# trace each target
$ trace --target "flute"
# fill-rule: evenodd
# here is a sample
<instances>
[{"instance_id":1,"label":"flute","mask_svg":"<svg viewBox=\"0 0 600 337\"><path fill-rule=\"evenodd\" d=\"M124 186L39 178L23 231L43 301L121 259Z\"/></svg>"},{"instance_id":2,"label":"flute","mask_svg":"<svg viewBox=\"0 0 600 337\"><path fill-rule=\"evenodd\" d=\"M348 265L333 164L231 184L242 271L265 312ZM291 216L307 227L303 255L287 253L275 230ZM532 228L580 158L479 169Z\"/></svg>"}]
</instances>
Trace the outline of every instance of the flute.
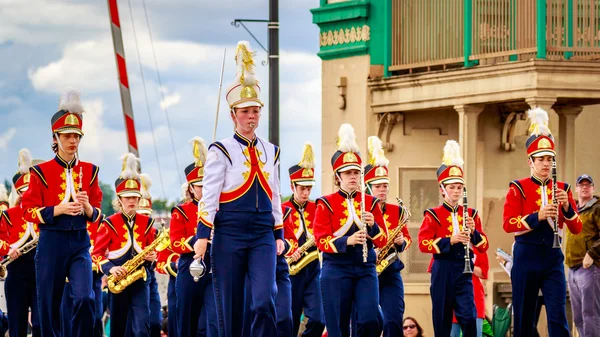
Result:
<instances>
[{"instance_id":1,"label":"flute","mask_svg":"<svg viewBox=\"0 0 600 337\"><path fill-rule=\"evenodd\" d=\"M360 209L361 213L361 230L365 231L366 234L367 230L367 225L364 219L365 211L365 192L364 173L364 169L365 168L361 169L361 179L360 183L361 195ZM368 258L368 249L366 239L364 244L363 242L363 248L362 246L363 254L363 262L366 263Z\"/></svg>"}]
</instances>

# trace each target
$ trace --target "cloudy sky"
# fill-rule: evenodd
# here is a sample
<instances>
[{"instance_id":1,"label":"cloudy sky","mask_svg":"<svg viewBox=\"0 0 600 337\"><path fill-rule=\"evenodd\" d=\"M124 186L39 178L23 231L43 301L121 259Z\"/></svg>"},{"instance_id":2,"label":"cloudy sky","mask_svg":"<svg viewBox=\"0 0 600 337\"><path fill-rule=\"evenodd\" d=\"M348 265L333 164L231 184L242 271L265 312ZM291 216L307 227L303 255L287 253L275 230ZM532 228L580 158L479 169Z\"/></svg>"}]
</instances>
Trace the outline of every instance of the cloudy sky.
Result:
<instances>
[{"instance_id":1,"label":"cloudy sky","mask_svg":"<svg viewBox=\"0 0 600 337\"><path fill-rule=\"evenodd\" d=\"M0 179L12 177L16 170L18 150L25 147L30 149L34 158L48 159L53 156L51 150L50 118L56 111L60 94L67 86L80 89L86 113L84 117L84 136L80 152L82 160L91 161L100 166L100 180L112 184L119 174L121 165L119 158L127 149L118 83L106 1L90 0L0 0ZM235 77L234 51L238 40L249 40L257 53L257 75L263 90L263 101L268 102L268 66L261 66L267 55L243 28L235 28L231 24L232 19L268 19L268 0L228 0L210 1L188 0L145 0L162 87L159 83L142 0L118 0L142 169L153 177L152 196L178 199L183 178L183 168L193 161L189 140L196 135L211 141L217 101L218 86L223 52L227 48L223 92ZM298 160L305 140L313 143L319 159L321 114L321 64L318 56L318 27L312 23L310 9L318 6L319 0L280 1L280 130L282 174ZM233 126L227 115L227 103L222 96L217 139L231 136ZM267 46L267 26L260 24L247 24L263 45ZM266 138L268 134L268 104L264 110L258 134ZM282 194L290 194L287 174L282 175ZM176 154L172 149L166 114L163 107L167 108Z\"/></svg>"}]
</instances>

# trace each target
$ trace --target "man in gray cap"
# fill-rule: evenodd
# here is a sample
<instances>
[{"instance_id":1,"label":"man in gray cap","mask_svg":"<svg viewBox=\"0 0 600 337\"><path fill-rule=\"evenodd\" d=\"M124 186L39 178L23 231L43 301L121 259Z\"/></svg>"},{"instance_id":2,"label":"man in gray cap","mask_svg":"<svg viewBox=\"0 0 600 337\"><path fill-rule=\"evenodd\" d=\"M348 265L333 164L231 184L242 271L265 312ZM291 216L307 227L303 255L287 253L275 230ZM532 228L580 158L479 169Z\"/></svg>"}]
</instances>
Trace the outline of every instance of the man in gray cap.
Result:
<instances>
[{"instance_id":1,"label":"man in gray cap","mask_svg":"<svg viewBox=\"0 0 600 337\"><path fill-rule=\"evenodd\" d=\"M600 329L600 197L594 195L594 181L589 175L585 174L577 178L576 190L578 197L578 212L583 225L581 233L575 235L566 230L566 253L565 262L570 269L568 279L574 321L580 336L585 337L597 336Z\"/></svg>"}]
</instances>

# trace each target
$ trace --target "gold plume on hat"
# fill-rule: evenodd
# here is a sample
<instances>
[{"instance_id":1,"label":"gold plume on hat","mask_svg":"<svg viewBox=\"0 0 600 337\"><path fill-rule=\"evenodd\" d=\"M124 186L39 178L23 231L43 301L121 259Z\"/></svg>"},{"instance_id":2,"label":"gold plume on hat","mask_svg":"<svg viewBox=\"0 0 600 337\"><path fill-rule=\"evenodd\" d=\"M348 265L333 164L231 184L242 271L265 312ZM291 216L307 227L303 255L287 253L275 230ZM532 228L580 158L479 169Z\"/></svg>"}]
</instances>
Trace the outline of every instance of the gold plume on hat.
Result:
<instances>
[{"instance_id":1,"label":"gold plume on hat","mask_svg":"<svg viewBox=\"0 0 600 337\"><path fill-rule=\"evenodd\" d=\"M254 59L255 53L250 49L250 45L248 41L239 41L237 47L236 52L237 78L242 85L247 86L251 86L256 84L256 78L254 72Z\"/></svg>"},{"instance_id":2,"label":"gold plume on hat","mask_svg":"<svg viewBox=\"0 0 600 337\"><path fill-rule=\"evenodd\" d=\"M120 177L124 179L139 179L139 160L133 153L127 153L120 158L123 162L122 171Z\"/></svg>"},{"instance_id":3,"label":"gold plume on hat","mask_svg":"<svg viewBox=\"0 0 600 337\"><path fill-rule=\"evenodd\" d=\"M30 152L27 148L24 148L19 151L18 156L18 170L17 172L21 174L25 174L29 172L29 170L32 166L32 162L33 162L32 156Z\"/></svg>"},{"instance_id":4,"label":"gold plume on hat","mask_svg":"<svg viewBox=\"0 0 600 337\"><path fill-rule=\"evenodd\" d=\"M530 135L537 135L535 136L543 135L547 136L552 135L548 125L549 121L548 113L541 108L537 107L527 111L528 118L530 122L530 126L529 129Z\"/></svg>"},{"instance_id":5,"label":"gold plume on hat","mask_svg":"<svg viewBox=\"0 0 600 337\"><path fill-rule=\"evenodd\" d=\"M310 169L314 168L315 164L315 158L313 150L312 144L308 142L306 142L303 149L302 158L299 164L298 165L303 168L308 169Z\"/></svg>"},{"instance_id":6,"label":"gold plume on hat","mask_svg":"<svg viewBox=\"0 0 600 337\"><path fill-rule=\"evenodd\" d=\"M192 143L193 151L193 155L195 159L195 166L198 167L203 167L206 160L208 149L207 151L206 142L200 137L195 137L190 140L191 145Z\"/></svg>"},{"instance_id":7,"label":"gold plume on hat","mask_svg":"<svg viewBox=\"0 0 600 337\"><path fill-rule=\"evenodd\" d=\"M370 136L368 139L369 164L373 166L383 166L388 167L389 161L385 156L382 141L376 136Z\"/></svg>"},{"instance_id":8,"label":"gold plume on hat","mask_svg":"<svg viewBox=\"0 0 600 337\"><path fill-rule=\"evenodd\" d=\"M141 183L141 190L142 198L144 198L150 200L151 196L149 191L152 185L152 181L148 173L143 173L139 175L139 176Z\"/></svg>"},{"instance_id":9,"label":"gold plume on hat","mask_svg":"<svg viewBox=\"0 0 600 337\"><path fill-rule=\"evenodd\" d=\"M460 151L461 151L460 146L456 141L452 140L448 140L445 145L443 151L444 152L443 156L442 163L447 166L456 166L463 167L464 161L461 156Z\"/></svg>"}]
</instances>

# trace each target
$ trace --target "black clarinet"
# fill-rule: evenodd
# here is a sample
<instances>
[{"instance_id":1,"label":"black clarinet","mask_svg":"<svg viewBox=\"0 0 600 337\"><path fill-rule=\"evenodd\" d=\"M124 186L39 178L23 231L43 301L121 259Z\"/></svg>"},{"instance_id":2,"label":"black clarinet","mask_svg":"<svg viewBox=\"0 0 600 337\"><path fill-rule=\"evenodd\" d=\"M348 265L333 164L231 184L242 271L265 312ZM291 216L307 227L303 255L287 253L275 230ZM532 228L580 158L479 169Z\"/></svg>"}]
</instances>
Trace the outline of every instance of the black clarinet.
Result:
<instances>
[{"instance_id":1,"label":"black clarinet","mask_svg":"<svg viewBox=\"0 0 600 337\"><path fill-rule=\"evenodd\" d=\"M553 157L552 162L552 189L552 201L554 205L557 205L557 212L556 216L553 220L553 231L554 237L553 244L553 248L560 248L560 240L558 230L558 203L556 198L557 192L557 166L555 157Z\"/></svg>"},{"instance_id":2,"label":"black clarinet","mask_svg":"<svg viewBox=\"0 0 600 337\"><path fill-rule=\"evenodd\" d=\"M467 231L470 239L470 230L467 224L467 220L469 216L468 210L467 195L467 190L465 186L463 189L463 231ZM471 267L470 250L469 243L464 244L465 253L464 262L465 262L464 267L463 274L472 274L473 272Z\"/></svg>"}]
</instances>

